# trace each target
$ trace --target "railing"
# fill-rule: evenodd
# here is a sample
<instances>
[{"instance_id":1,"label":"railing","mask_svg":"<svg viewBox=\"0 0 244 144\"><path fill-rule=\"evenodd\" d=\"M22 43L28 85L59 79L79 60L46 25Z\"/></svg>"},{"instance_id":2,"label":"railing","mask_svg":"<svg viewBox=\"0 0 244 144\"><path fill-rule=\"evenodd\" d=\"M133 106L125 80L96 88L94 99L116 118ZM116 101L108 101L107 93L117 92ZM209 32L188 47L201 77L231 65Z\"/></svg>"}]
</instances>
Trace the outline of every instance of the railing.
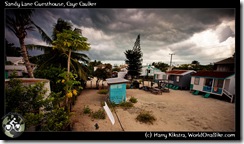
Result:
<instances>
[{"instance_id":1,"label":"railing","mask_svg":"<svg viewBox=\"0 0 244 144\"><path fill-rule=\"evenodd\" d=\"M230 93L230 92L225 89L223 89L223 93L232 100L230 101L232 104L234 96L234 95Z\"/></svg>"},{"instance_id":2,"label":"railing","mask_svg":"<svg viewBox=\"0 0 244 144\"><path fill-rule=\"evenodd\" d=\"M160 82L172 84L174 83L174 81L165 79L162 79L158 81L160 81Z\"/></svg>"}]
</instances>

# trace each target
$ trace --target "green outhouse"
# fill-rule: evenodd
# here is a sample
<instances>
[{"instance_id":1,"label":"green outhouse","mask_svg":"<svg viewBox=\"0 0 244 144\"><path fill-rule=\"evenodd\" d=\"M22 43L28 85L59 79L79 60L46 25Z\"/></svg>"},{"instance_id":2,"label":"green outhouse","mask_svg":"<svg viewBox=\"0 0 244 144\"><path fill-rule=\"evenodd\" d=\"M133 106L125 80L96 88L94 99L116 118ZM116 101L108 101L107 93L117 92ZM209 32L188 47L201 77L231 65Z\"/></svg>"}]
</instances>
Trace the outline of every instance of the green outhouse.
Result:
<instances>
[{"instance_id":1,"label":"green outhouse","mask_svg":"<svg viewBox=\"0 0 244 144\"><path fill-rule=\"evenodd\" d=\"M110 102L117 104L119 104L126 101L126 84L128 81L128 80L121 78L110 78L106 79L106 80L109 87L109 96Z\"/></svg>"}]
</instances>

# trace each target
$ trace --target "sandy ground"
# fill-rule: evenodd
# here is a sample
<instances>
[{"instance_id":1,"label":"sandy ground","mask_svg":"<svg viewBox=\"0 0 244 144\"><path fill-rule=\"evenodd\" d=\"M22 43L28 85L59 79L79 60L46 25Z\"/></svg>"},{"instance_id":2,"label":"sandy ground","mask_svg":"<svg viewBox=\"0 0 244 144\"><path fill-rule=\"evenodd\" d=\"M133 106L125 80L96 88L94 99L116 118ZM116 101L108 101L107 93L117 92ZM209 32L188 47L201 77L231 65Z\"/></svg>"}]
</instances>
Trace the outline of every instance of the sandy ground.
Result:
<instances>
[{"instance_id":1,"label":"sandy ground","mask_svg":"<svg viewBox=\"0 0 244 144\"><path fill-rule=\"evenodd\" d=\"M97 94L98 90L92 89L85 89L78 98L73 108L74 114L71 119L75 122L74 125L73 131L124 131L147 131L204 131L235 132L235 104L220 100L212 98L204 98L200 95L196 96L192 94L188 91L178 90L170 90L170 92L157 95L151 93L143 90L135 89L127 89L126 93L127 95L127 102L133 95L138 101L132 108L125 110L116 106L115 111L111 110L115 119L115 123L116 124L112 125L107 115L105 120L92 119L89 115L83 114L83 110L84 106L89 106L92 111L96 111L102 107L101 102L105 101L108 97L108 95ZM141 110L145 110L149 111L156 117L156 121L152 124L147 124L136 121L137 116ZM96 130L94 125L97 123L99 125L99 129ZM120 126L119 120L122 124ZM116 116L115 112L116 110L117 116Z\"/></svg>"}]
</instances>

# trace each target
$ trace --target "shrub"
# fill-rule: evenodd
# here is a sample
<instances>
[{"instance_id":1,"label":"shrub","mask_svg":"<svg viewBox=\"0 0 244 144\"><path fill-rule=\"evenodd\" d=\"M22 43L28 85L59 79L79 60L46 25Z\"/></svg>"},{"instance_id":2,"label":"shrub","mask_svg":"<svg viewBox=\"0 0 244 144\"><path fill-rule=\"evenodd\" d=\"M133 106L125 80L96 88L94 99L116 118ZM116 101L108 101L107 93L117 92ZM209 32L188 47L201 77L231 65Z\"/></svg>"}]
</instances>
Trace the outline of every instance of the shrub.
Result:
<instances>
[{"instance_id":1,"label":"shrub","mask_svg":"<svg viewBox=\"0 0 244 144\"><path fill-rule=\"evenodd\" d=\"M123 102L118 105L121 106L123 108L127 109L133 107L133 103L129 102Z\"/></svg>"},{"instance_id":2,"label":"shrub","mask_svg":"<svg viewBox=\"0 0 244 144\"><path fill-rule=\"evenodd\" d=\"M102 89L98 91L98 94L107 94L108 92L108 90L106 89Z\"/></svg>"},{"instance_id":3,"label":"shrub","mask_svg":"<svg viewBox=\"0 0 244 144\"><path fill-rule=\"evenodd\" d=\"M109 108L116 107L121 107L127 109L133 107L133 103L131 102L122 102L118 104L116 104L113 102L107 102L107 104ZM103 102L101 102L101 106L104 106L106 104Z\"/></svg>"},{"instance_id":4,"label":"shrub","mask_svg":"<svg viewBox=\"0 0 244 144\"><path fill-rule=\"evenodd\" d=\"M101 101L101 107L105 106L105 102L103 101Z\"/></svg>"},{"instance_id":5,"label":"shrub","mask_svg":"<svg viewBox=\"0 0 244 144\"><path fill-rule=\"evenodd\" d=\"M59 92L63 90L63 84L61 83L57 83L57 82L60 78L59 79L59 74L63 73L64 71L65 73L65 69L64 68L49 66L51 67L44 68L46 69L41 69L37 68L34 72L35 77L38 78L42 78L49 79L50 81L50 86L52 91L55 92Z\"/></svg>"},{"instance_id":6,"label":"shrub","mask_svg":"<svg viewBox=\"0 0 244 144\"><path fill-rule=\"evenodd\" d=\"M97 119L105 119L106 117L105 111L103 109L99 109L98 111L92 113L92 118Z\"/></svg>"},{"instance_id":7,"label":"shrub","mask_svg":"<svg viewBox=\"0 0 244 144\"><path fill-rule=\"evenodd\" d=\"M91 108L90 110L89 106L84 106L83 111L84 114L90 114L91 112Z\"/></svg>"},{"instance_id":8,"label":"shrub","mask_svg":"<svg viewBox=\"0 0 244 144\"><path fill-rule=\"evenodd\" d=\"M153 124L153 123L156 119L152 114L151 115L149 111L141 111L140 114L136 117L136 121L137 120L141 122L146 123Z\"/></svg>"},{"instance_id":9,"label":"shrub","mask_svg":"<svg viewBox=\"0 0 244 144\"><path fill-rule=\"evenodd\" d=\"M126 86L126 89L130 89L130 85L128 83Z\"/></svg>"},{"instance_id":10,"label":"shrub","mask_svg":"<svg viewBox=\"0 0 244 144\"><path fill-rule=\"evenodd\" d=\"M138 98L132 97L128 100L133 103L137 103L138 102L137 99Z\"/></svg>"}]
</instances>

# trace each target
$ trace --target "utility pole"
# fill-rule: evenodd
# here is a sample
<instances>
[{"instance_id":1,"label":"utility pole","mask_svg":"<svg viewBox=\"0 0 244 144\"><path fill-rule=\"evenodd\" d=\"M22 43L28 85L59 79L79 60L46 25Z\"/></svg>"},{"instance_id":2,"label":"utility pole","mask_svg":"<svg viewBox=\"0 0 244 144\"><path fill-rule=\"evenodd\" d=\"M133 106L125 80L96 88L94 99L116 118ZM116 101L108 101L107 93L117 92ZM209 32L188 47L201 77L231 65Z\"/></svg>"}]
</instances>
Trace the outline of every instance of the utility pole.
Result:
<instances>
[{"instance_id":1,"label":"utility pole","mask_svg":"<svg viewBox=\"0 0 244 144\"><path fill-rule=\"evenodd\" d=\"M176 55L172 53L173 54L168 54L171 55L170 64L170 68L172 68L172 55Z\"/></svg>"}]
</instances>

